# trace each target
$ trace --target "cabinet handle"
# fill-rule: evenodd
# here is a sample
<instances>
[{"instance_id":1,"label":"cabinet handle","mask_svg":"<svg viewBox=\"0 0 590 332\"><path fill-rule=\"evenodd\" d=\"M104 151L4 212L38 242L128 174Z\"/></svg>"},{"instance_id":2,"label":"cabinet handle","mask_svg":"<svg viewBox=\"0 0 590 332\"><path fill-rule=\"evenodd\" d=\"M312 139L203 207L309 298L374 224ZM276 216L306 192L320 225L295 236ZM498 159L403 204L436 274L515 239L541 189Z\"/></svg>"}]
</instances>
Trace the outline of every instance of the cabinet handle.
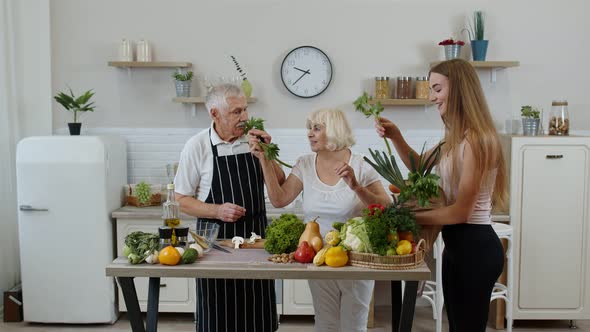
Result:
<instances>
[{"instance_id":1,"label":"cabinet handle","mask_svg":"<svg viewBox=\"0 0 590 332\"><path fill-rule=\"evenodd\" d=\"M167 287L167 284L159 284L161 285L158 287L163 288Z\"/></svg>"},{"instance_id":2,"label":"cabinet handle","mask_svg":"<svg viewBox=\"0 0 590 332\"><path fill-rule=\"evenodd\" d=\"M546 159L559 159L563 158L563 155L559 154L561 155L546 155Z\"/></svg>"}]
</instances>

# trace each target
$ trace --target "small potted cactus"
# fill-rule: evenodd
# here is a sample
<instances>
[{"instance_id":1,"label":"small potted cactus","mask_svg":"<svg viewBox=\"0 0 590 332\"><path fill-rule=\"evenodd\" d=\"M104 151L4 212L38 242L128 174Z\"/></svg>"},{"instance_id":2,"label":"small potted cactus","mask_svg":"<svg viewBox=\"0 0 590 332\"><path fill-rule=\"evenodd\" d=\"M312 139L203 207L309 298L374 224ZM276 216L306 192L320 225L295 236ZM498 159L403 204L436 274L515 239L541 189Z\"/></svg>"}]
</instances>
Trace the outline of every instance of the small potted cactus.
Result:
<instances>
[{"instance_id":1,"label":"small potted cactus","mask_svg":"<svg viewBox=\"0 0 590 332\"><path fill-rule=\"evenodd\" d=\"M521 107L521 112L523 128L523 135L528 136L537 136L539 132L540 122L540 111L537 107L529 106L531 105L526 105Z\"/></svg>"}]
</instances>

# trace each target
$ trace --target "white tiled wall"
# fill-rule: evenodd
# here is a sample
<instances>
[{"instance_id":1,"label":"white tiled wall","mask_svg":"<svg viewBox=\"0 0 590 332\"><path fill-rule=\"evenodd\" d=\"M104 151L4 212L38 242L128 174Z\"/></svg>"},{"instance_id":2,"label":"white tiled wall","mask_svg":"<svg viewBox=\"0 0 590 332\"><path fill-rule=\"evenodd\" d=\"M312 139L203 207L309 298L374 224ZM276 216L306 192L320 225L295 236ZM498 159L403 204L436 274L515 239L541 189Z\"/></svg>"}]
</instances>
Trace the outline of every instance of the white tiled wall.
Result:
<instances>
[{"instance_id":1,"label":"white tiled wall","mask_svg":"<svg viewBox=\"0 0 590 332\"><path fill-rule=\"evenodd\" d=\"M186 141L203 129L171 128L90 128L85 131L83 127L83 135L119 135L125 137L127 141L128 163L128 183L136 183L142 181L150 183L166 183L166 164L179 161L180 153ZM297 157L310 152L305 129L273 129L268 132L273 136L273 141L280 146L280 159L293 165ZM355 152L368 155L369 148L385 151L386 149L383 139L379 138L373 129L360 129L354 131L357 142L351 149ZM442 136L442 131L432 130L415 130L404 132L404 136L412 147L419 152L426 141L426 149L436 144ZM67 129L59 129L57 134L67 134ZM403 175L407 172L403 165L399 165Z\"/></svg>"},{"instance_id":2,"label":"white tiled wall","mask_svg":"<svg viewBox=\"0 0 590 332\"><path fill-rule=\"evenodd\" d=\"M82 135L120 135L127 139L128 165L128 183L136 183L143 181L150 183L166 183L166 164L177 162L185 142L191 137L203 129L173 128L91 128L83 130ZM273 136L273 141L279 145L281 160L293 164L297 157L310 152L305 129L273 129L268 131ZM386 151L385 145L382 139L378 137L373 129L359 129L353 131L357 142L352 148L353 152L369 155L368 148ZM443 136L442 130L411 130L403 132L407 141L415 150L419 151L426 141L426 149L435 145ZM575 131L572 135L590 136L590 131ZM67 128L58 129L56 134L68 134ZM406 174L407 170L400 161L402 174ZM286 174L290 172L286 169Z\"/></svg>"}]
</instances>

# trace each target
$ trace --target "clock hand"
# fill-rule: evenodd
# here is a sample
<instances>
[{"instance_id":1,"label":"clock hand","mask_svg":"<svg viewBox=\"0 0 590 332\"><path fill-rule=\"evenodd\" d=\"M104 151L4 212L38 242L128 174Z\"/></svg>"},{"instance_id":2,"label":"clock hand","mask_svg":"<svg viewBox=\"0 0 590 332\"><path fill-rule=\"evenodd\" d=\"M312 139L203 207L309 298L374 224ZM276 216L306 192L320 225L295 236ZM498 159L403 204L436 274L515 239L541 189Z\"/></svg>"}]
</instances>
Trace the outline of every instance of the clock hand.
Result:
<instances>
[{"instance_id":1,"label":"clock hand","mask_svg":"<svg viewBox=\"0 0 590 332\"><path fill-rule=\"evenodd\" d=\"M295 69L308 74L311 74L308 68L308 70L303 70L299 68L295 67L292 67Z\"/></svg>"},{"instance_id":2,"label":"clock hand","mask_svg":"<svg viewBox=\"0 0 590 332\"><path fill-rule=\"evenodd\" d=\"M292 85L294 85L302 78L307 74L308 74L308 72L304 72Z\"/></svg>"}]
</instances>

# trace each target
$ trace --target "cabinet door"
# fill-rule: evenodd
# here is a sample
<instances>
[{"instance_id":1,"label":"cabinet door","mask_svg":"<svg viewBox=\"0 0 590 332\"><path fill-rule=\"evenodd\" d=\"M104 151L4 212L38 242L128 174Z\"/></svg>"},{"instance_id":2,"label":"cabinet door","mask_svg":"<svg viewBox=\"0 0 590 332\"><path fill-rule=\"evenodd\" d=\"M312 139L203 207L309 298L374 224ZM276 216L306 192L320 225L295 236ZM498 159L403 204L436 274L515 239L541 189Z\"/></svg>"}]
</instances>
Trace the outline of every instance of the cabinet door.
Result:
<instances>
[{"instance_id":1,"label":"cabinet door","mask_svg":"<svg viewBox=\"0 0 590 332\"><path fill-rule=\"evenodd\" d=\"M195 300L195 283L194 279L178 278L161 278L160 283L159 308L159 312L194 312L196 307ZM117 253L121 256L125 236L130 233L135 231L152 232L157 232L157 228L161 225L161 220L125 219L117 219ZM148 288L148 278L135 278L134 280L137 294L141 310L145 312L147 308ZM127 311L120 288L119 289L119 311Z\"/></svg>"},{"instance_id":2,"label":"cabinet door","mask_svg":"<svg viewBox=\"0 0 590 332\"><path fill-rule=\"evenodd\" d=\"M283 280L283 315L313 315L314 311L311 292L307 280Z\"/></svg>"},{"instance_id":3,"label":"cabinet door","mask_svg":"<svg viewBox=\"0 0 590 332\"><path fill-rule=\"evenodd\" d=\"M520 269L518 302L520 309L578 310L583 307L584 271L586 256L584 247L585 239L585 210L588 203L586 188L588 180L588 158L586 146L530 146L522 152L523 163L522 176L520 255L519 264Z\"/></svg>"}]
</instances>

